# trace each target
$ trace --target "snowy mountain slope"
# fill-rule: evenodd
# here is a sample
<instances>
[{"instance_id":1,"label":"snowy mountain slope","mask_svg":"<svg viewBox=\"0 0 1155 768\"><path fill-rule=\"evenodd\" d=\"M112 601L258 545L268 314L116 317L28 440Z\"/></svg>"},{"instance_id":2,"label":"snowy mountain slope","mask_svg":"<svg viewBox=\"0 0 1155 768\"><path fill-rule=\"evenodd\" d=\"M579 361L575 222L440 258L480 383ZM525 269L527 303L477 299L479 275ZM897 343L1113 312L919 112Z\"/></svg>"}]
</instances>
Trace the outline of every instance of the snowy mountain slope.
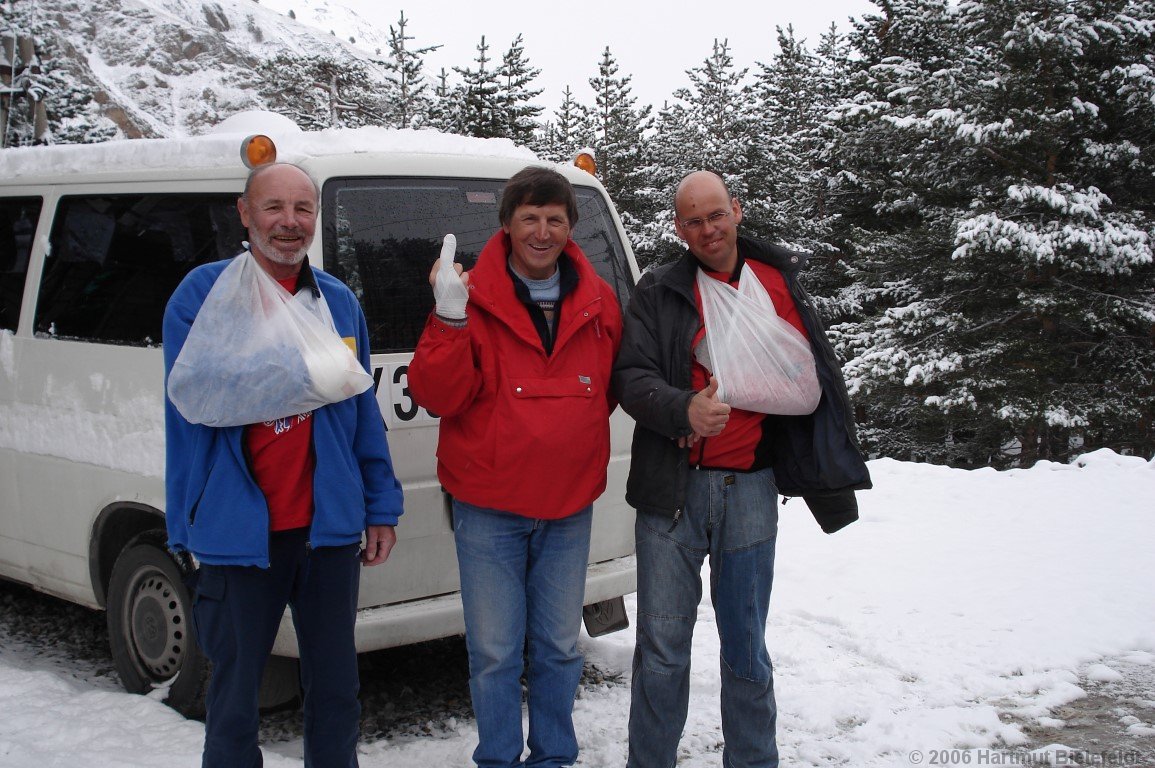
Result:
<instances>
[{"instance_id":1,"label":"snowy mountain slope","mask_svg":"<svg viewBox=\"0 0 1155 768\"><path fill-rule=\"evenodd\" d=\"M332 3L327 0L263 0L262 5L287 17L291 11L297 22L348 43L360 51L375 55L384 55L388 48L389 34L387 29L378 29L353 10L339 3Z\"/></svg>"},{"instance_id":2,"label":"snowy mountain slope","mask_svg":"<svg viewBox=\"0 0 1155 768\"><path fill-rule=\"evenodd\" d=\"M128 137L182 136L201 133L232 113L262 106L255 72L260 61L280 54L328 56L339 61L365 57L340 39L311 28L249 0L88 0L40 0L37 11L52 46L61 52L54 64L67 69L72 77L92 88L104 114Z\"/></svg>"}]
</instances>

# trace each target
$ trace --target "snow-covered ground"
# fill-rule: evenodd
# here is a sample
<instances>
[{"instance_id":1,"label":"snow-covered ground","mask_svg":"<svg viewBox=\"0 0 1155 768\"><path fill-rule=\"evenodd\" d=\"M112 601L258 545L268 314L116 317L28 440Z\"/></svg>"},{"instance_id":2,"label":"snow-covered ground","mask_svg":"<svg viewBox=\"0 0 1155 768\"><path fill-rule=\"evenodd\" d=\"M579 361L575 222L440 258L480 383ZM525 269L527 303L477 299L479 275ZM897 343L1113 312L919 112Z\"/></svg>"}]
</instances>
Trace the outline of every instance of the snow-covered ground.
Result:
<instances>
[{"instance_id":1,"label":"snow-covered ground","mask_svg":"<svg viewBox=\"0 0 1155 768\"><path fill-rule=\"evenodd\" d=\"M1101 740L1094 753L1063 751L1061 712L1091 685L1112 683L1124 671L1155 670L1155 581L1148 570L1155 533L1155 462L1099 450L1071 466L1043 462L1030 469L967 471L887 460L871 462L876 489L860 494L863 520L832 537L822 534L799 499L782 509L776 582L768 636L776 668L780 745L784 766L862 766L1055 764L1152 765L1155 759ZM0 765L15 768L150 766L173 768L198 766L203 725L185 720L154 699L121 693L108 684L75 676L53 656L32 652L25 642L5 642L0 634ZM584 686L575 713L584 766L624 765L633 633L628 631L582 642L588 660L622 684ZM695 641L691 707L678 765L688 768L721 765L718 713L718 644L709 604L702 604ZM396 736L362 744L361 766L397 768L468 765L476 733L468 718L448 718L425 736ZM1155 690L1146 688L1119 722L1119 732L1150 745L1155 734ZM265 753L268 766L301 766L299 740L270 744ZM1059 743L1027 744L1037 729L1059 734Z\"/></svg>"}]
</instances>

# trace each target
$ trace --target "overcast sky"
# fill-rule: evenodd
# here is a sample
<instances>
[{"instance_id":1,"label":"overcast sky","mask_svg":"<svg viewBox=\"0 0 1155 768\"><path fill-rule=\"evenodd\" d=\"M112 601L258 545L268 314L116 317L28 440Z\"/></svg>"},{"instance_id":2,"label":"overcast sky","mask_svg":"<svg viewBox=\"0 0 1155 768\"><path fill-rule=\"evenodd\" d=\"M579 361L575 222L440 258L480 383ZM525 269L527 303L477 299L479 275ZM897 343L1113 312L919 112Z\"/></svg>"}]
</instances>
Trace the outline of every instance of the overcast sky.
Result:
<instances>
[{"instance_id":1,"label":"overcast sky","mask_svg":"<svg viewBox=\"0 0 1155 768\"><path fill-rule=\"evenodd\" d=\"M563 88L569 84L579 102L593 102L587 80L596 74L602 51L608 44L619 65L619 76L631 74L633 94L640 104L659 106L677 88L689 84L684 71L698 65L711 54L714 38L727 39L736 67L752 67L756 61L769 62L777 51L776 27L793 24L797 38L805 38L812 51L833 20L843 32L851 31L847 17L879 12L870 0L732 0L716 3L675 0L582 0L576 3L477 2L473 0L426 0L420 3L399 3L394 0L327 0L352 8L387 32L403 8L409 23L407 32L416 38L410 45L444 44L442 49L426 57L429 75L437 73L441 67L470 66L483 33L491 47L490 55L498 60L519 32L523 34L527 57L533 66L542 70L535 85L546 90L536 101L546 109L543 117L551 116L561 102Z\"/></svg>"}]
</instances>

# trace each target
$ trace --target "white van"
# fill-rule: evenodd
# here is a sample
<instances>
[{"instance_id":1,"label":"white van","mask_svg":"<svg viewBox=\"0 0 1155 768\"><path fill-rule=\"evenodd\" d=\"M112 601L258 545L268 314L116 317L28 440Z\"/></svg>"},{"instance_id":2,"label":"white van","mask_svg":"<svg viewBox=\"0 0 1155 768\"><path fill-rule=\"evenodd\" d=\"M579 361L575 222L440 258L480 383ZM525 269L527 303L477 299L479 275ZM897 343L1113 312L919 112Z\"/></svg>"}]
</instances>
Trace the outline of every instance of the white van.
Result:
<instances>
[{"instance_id":1,"label":"white van","mask_svg":"<svg viewBox=\"0 0 1155 768\"><path fill-rule=\"evenodd\" d=\"M374 374L395 468L406 494L398 544L386 565L362 571L357 646L363 652L463 633L449 501L435 478L436 417L414 403L406 387L408 363L433 301L427 278L445 232L457 235L457 258L469 267L498 224L497 211L503 183L537 158L505 140L479 140L428 132L363 129L303 133L276 115L245 115L228 121L206 137L0 150L0 576L83 605L107 610L111 650L125 686L134 693L167 687L167 702L185 713L198 714L208 667L188 628L189 603L180 568L165 547L162 320L166 300L185 274L197 264L235 256L245 235L234 205L248 173L240 155L247 136L258 131L274 138L280 160L296 162L312 175L323 192L311 262L343 280L358 295L368 320ZM633 514L624 501L631 423L619 410L613 418L608 490L597 503L585 596L590 634L618 627L624 619L621 596L635 590ZM612 202L594 176L570 166L557 166L577 190L580 216L573 236L625 306L638 270ZM291 623L286 617L274 648L279 657L297 656Z\"/></svg>"}]
</instances>

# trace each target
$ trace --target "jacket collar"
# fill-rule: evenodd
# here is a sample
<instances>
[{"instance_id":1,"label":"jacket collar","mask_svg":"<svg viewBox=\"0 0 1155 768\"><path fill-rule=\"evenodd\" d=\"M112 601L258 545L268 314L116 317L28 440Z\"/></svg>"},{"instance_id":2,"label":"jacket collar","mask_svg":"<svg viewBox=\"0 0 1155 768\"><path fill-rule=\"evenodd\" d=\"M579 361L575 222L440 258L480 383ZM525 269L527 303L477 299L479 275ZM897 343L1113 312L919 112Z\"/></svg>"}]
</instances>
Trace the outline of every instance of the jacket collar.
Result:
<instances>
[{"instance_id":1,"label":"jacket collar","mask_svg":"<svg viewBox=\"0 0 1155 768\"><path fill-rule=\"evenodd\" d=\"M315 297L319 297L321 294L315 275L310 265L307 254L302 261L300 270L298 274L296 289L298 293L301 289L309 288ZM251 254L251 249L246 245L246 250ZM256 262L255 256L253 257L254 264Z\"/></svg>"},{"instance_id":2,"label":"jacket collar","mask_svg":"<svg viewBox=\"0 0 1155 768\"><path fill-rule=\"evenodd\" d=\"M559 293L558 304L579 284L579 277L570 257L563 251L557 263L557 267L560 272ZM533 304L528 286L515 273L507 258L506 263L506 271L514 287L515 293L519 300L524 304Z\"/></svg>"},{"instance_id":3,"label":"jacket collar","mask_svg":"<svg viewBox=\"0 0 1155 768\"><path fill-rule=\"evenodd\" d=\"M737 241L739 256L739 267L747 260L759 261L779 269L787 277L793 277L807 263L808 255L803 253L790 250L770 243L745 236L740 234ZM693 303L694 299L693 288L700 263L696 257L688 251L660 278L662 283L685 296Z\"/></svg>"},{"instance_id":4,"label":"jacket collar","mask_svg":"<svg viewBox=\"0 0 1155 768\"><path fill-rule=\"evenodd\" d=\"M297 289L299 291L305 288L309 288L317 298L320 296L320 290L314 272L310 266L307 254L303 260L298 278Z\"/></svg>"},{"instance_id":5,"label":"jacket collar","mask_svg":"<svg viewBox=\"0 0 1155 768\"><path fill-rule=\"evenodd\" d=\"M517 294L514 284L515 277L509 273L507 266L512 243L504 230L498 230L484 246L470 275L470 304L492 315L529 343L541 346L540 338L528 311ZM573 323L566 320L571 314L601 299L600 280L577 244L571 238L562 252L574 271L576 283L568 293L563 291L565 300L560 304L559 343L566 338Z\"/></svg>"}]
</instances>

